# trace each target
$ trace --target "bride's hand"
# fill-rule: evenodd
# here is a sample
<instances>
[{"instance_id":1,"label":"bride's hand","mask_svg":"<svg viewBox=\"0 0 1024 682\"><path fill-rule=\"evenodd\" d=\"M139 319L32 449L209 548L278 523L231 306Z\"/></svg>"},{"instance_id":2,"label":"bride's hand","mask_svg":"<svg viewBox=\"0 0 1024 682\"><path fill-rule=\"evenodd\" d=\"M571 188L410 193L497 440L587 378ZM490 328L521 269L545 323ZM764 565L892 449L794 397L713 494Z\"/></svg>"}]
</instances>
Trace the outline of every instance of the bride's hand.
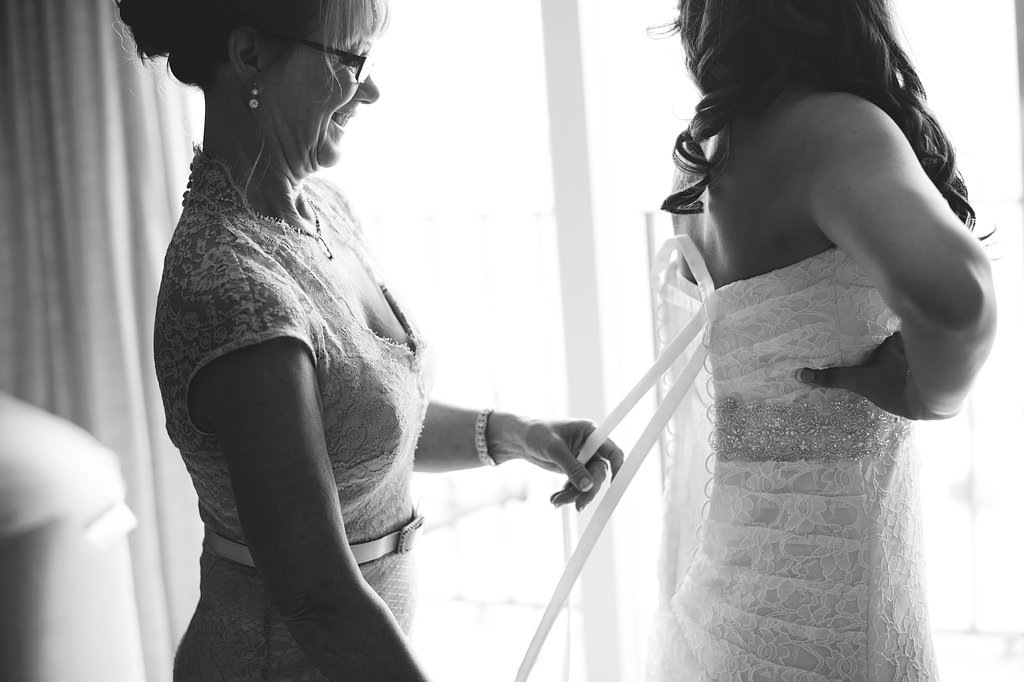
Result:
<instances>
[{"instance_id":1,"label":"bride's hand","mask_svg":"<svg viewBox=\"0 0 1024 682\"><path fill-rule=\"evenodd\" d=\"M930 412L922 402L908 364L901 333L897 332L884 340L864 363L856 366L821 369L802 368L798 373L799 381L821 387L843 388L863 396L880 408L898 416L913 420L949 418L954 415L940 415Z\"/></svg>"},{"instance_id":2,"label":"bride's hand","mask_svg":"<svg viewBox=\"0 0 1024 682\"><path fill-rule=\"evenodd\" d=\"M550 498L555 507L574 502L577 510L581 510L593 500L610 473L614 477L623 462L623 451L610 439L606 440L585 466L576 458L587 439L596 427L592 422L585 420L563 420L555 421L529 420L513 417L511 423L506 422L496 429L495 438L496 459L502 460L512 458L522 459L548 471L565 474L568 478L565 486Z\"/></svg>"}]
</instances>

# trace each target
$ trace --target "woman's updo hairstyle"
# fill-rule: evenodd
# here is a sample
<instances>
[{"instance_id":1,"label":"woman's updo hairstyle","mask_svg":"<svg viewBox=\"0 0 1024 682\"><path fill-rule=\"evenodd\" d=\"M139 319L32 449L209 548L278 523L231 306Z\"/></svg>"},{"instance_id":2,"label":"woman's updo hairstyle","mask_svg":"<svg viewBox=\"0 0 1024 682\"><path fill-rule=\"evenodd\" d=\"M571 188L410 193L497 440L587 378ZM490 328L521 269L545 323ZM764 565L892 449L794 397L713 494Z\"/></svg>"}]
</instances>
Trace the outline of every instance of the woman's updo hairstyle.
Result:
<instances>
[{"instance_id":1,"label":"woman's updo hairstyle","mask_svg":"<svg viewBox=\"0 0 1024 682\"><path fill-rule=\"evenodd\" d=\"M211 85L219 63L227 61L228 38L235 29L245 26L276 36L303 37L320 29L325 44L351 49L382 32L387 24L387 0L225 0L115 0L123 24L130 30L140 57L144 59L166 57L170 71L181 82L205 89Z\"/></svg>"},{"instance_id":2,"label":"woman's updo hairstyle","mask_svg":"<svg viewBox=\"0 0 1024 682\"><path fill-rule=\"evenodd\" d=\"M906 136L923 168L959 219L972 229L975 216L948 137L928 109L923 84L898 41L887 0L680 0L678 17L669 29L681 37L688 69L703 96L688 127L677 138L673 159L688 181L667 199L661 208L673 213L694 213L703 211L702 195L727 157L729 124L738 116L755 117L765 111L787 87L795 84L815 90L853 93L870 101L891 117ZM709 159L705 156L701 143L722 133Z\"/></svg>"}]
</instances>

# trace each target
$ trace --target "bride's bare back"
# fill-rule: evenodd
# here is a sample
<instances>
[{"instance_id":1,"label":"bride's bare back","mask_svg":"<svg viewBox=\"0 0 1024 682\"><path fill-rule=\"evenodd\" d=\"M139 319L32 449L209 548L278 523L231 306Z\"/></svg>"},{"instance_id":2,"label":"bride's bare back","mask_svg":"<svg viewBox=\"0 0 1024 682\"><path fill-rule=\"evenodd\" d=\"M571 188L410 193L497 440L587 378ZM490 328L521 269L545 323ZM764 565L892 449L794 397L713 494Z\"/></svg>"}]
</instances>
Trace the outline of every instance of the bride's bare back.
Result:
<instances>
[{"instance_id":1,"label":"bride's bare back","mask_svg":"<svg viewBox=\"0 0 1024 682\"><path fill-rule=\"evenodd\" d=\"M802 177L802 146L806 141L806 98L828 98L828 94L801 93L790 91L783 94L769 110L755 119L740 118L731 125L728 157L725 167L704 196L706 211L698 220L685 216L675 216L677 232L686 232L694 239L704 256L715 284L719 286L774 270L804 259L833 245L810 217L806 208L808 184Z\"/></svg>"}]
</instances>

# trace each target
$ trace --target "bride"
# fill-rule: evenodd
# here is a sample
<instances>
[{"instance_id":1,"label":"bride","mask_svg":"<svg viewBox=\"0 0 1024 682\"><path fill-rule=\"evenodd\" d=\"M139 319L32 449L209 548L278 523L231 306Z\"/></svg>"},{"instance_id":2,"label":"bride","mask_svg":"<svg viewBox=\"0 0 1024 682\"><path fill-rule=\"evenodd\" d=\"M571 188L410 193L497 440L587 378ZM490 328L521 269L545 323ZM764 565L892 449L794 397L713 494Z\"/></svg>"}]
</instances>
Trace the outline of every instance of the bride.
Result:
<instances>
[{"instance_id":1,"label":"bride","mask_svg":"<svg viewBox=\"0 0 1024 682\"><path fill-rule=\"evenodd\" d=\"M662 283L667 325L679 325L689 298L703 304L710 379L678 413L678 441L669 485L661 568L661 602L648 672L653 680L819 681L934 680L938 675L928 627L911 421L955 416L990 348L996 322L988 257L969 231L975 220L950 142L927 107L921 81L897 40L887 0L680 0L676 24L691 74L702 94L694 118L675 144L676 190L663 204L674 216L681 267L666 267Z\"/></svg>"}]
</instances>

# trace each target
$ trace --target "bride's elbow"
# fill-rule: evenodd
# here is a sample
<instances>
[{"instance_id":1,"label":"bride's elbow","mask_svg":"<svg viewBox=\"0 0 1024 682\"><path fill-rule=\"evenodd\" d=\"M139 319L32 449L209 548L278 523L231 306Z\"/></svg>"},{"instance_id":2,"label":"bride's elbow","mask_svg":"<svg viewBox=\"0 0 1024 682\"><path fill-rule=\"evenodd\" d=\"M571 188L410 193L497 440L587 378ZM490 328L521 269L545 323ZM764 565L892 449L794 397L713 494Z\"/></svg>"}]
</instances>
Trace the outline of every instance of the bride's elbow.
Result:
<instances>
[{"instance_id":1,"label":"bride's elbow","mask_svg":"<svg viewBox=\"0 0 1024 682\"><path fill-rule=\"evenodd\" d=\"M995 333L996 317L996 306L991 263L982 248L961 258L953 267L943 268L937 281L904 289L910 293L903 297L903 310L895 310L906 322L917 323L938 331L960 335L965 338L982 340L990 338Z\"/></svg>"},{"instance_id":2,"label":"bride's elbow","mask_svg":"<svg viewBox=\"0 0 1024 682\"><path fill-rule=\"evenodd\" d=\"M962 332L975 337L988 337L994 334L997 314L992 267L987 254L983 252L964 261L963 270L956 282L956 292L947 304L944 322L949 330Z\"/></svg>"}]
</instances>

